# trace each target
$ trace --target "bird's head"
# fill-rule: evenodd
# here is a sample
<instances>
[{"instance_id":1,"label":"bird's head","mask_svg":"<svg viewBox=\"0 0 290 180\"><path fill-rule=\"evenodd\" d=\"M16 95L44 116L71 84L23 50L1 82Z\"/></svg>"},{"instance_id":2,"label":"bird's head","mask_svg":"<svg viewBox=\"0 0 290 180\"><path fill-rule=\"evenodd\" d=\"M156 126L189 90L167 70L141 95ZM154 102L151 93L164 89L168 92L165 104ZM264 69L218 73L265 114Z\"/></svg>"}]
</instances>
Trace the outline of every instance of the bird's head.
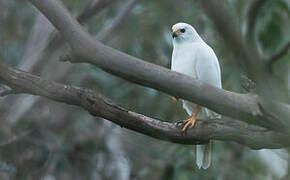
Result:
<instances>
[{"instance_id":1,"label":"bird's head","mask_svg":"<svg viewBox=\"0 0 290 180\"><path fill-rule=\"evenodd\" d=\"M195 29L190 25L186 23L178 23L172 26L172 34L173 42L192 42L201 40L201 39Z\"/></svg>"}]
</instances>

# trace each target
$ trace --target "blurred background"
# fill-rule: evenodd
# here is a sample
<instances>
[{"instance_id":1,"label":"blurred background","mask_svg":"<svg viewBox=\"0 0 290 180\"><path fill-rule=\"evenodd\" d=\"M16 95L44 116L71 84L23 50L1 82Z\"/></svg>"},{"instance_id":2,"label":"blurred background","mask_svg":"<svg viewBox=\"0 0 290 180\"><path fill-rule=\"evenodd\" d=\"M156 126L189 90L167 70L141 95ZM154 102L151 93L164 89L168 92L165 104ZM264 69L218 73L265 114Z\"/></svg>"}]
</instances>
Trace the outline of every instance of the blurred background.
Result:
<instances>
[{"instance_id":1,"label":"blurred background","mask_svg":"<svg viewBox=\"0 0 290 180\"><path fill-rule=\"evenodd\" d=\"M25 95L12 95L0 99L0 179L25 179L62 180L87 179L92 180L149 180L232 179L238 180L251 179L263 180L268 179L288 179L290 171L288 165L288 150L262 150L256 151L232 142L215 142L212 165L208 170L198 170L195 164L195 147L175 144L154 139L120 127L100 118L93 117L81 108L52 101L48 99L24 94ZM181 0L161 0L157 1L131 0L62 0L65 5L91 35L105 44L149 62L170 68L172 46L171 41L171 26L178 22L185 22L193 25L201 36L215 51L221 64L223 88L231 91L247 93L242 87L244 71L237 65L235 57L220 35L216 31L214 25L195 1ZM59 57L68 52L68 46L57 33L52 25L28 1L10 0L0 0L0 53L8 64L41 77L63 83L95 89L114 101L131 110L166 121L174 122L188 118L180 103L172 101L169 95L133 84L104 72L98 68L87 64L72 64L59 61ZM290 40L290 0L267 0L256 10L258 15L255 24L254 41L262 57L268 57L282 50ZM244 34L248 31L247 21L253 1L243 0L225 0L227 12L230 12ZM289 94L290 82L290 54L286 53L269 65L269 70L285 89L285 94Z\"/></svg>"}]
</instances>

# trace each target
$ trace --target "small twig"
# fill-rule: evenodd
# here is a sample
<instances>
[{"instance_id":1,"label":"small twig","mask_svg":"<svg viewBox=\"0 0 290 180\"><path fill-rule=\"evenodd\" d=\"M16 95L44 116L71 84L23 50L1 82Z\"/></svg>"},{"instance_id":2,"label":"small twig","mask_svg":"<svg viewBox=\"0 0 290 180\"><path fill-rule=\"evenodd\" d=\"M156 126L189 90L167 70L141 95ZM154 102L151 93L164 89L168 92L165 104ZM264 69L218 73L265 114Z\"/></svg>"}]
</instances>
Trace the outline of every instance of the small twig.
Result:
<instances>
[{"instance_id":1,"label":"small twig","mask_svg":"<svg viewBox=\"0 0 290 180\"><path fill-rule=\"evenodd\" d=\"M23 132L18 135L16 135L9 139L5 142L0 143L0 147L2 147L15 142L16 141L17 141L27 136L32 133L32 130L27 130L29 131L25 131Z\"/></svg>"},{"instance_id":2,"label":"small twig","mask_svg":"<svg viewBox=\"0 0 290 180\"><path fill-rule=\"evenodd\" d=\"M275 63L285 55L287 54L289 49L290 49L290 42L288 42L282 49L271 56L268 61L268 66L270 71L274 70L273 69L273 67L274 63Z\"/></svg>"},{"instance_id":3,"label":"small twig","mask_svg":"<svg viewBox=\"0 0 290 180\"><path fill-rule=\"evenodd\" d=\"M268 108L266 103L265 101L261 101L258 103L259 109L260 109L262 114L268 119L267 123L269 129L274 129L274 130L287 132L287 128L280 123L280 119L277 115L273 113L271 109L269 107Z\"/></svg>"},{"instance_id":4,"label":"small twig","mask_svg":"<svg viewBox=\"0 0 290 180\"><path fill-rule=\"evenodd\" d=\"M97 0L99 1L89 2L87 5L84 11L76 18L77 20L80 24L84 24L85 23L95 15L106 9L106 7L107 7L113 3L118 2L117 0Z\"/></svg>"},{"instance_id":5,"label":"small twig","mask_svg":"<svg viewBox=\"0 0 290 180\"><path fill-rule=\"evenodd\" d=\"M260 10L266 2L268 0L253 0L255 1L251 1L251 3L248 8L247 14L246 25L245 38L247 39L248 45L252 49L255 51L256 51L257 57L258 55L260 59L263 59L263 54L264 54L259 47L259 46L256 35L256 26L259 13Z\"/></svg>"},{"instance_id":6,"label":"small twig","mask_svg":"<svg viewBox=\"0 0 290 180\"><path fill-rule=\"evenodd\" d=\"M88 17L91 16L92 13L95 13L98 8L98 6L103 5L105 1L106 0L88 0L86 3L85 7L79 15L77 15L76 19L81 23L88 20Z\"/></svg>"},{"instance_id":7,"label":"small twig","mask_svg":"<svg viewBox=\"0 0 290 180\"><path fill-rule=\"evenodd\" d=\"M254 34L255 26L257 18L259 13L259 9L263 6L266 1L267 0L257 0L253 1L249 8L248 12L247 27L247 35L248 37L252 37Z\"/></svg>"},{"instance_id":8,"label":"small twig","mask_svg":"<svg viewBox=\"0 0 290 180\"><path fill-rule=\"evenodd\" d=\"M111 34L113 32L118 28L130 13L135 5L137 4L138 0L129 0L120 11L118 15L114 18L109 28L103 31L103 32L98 34L98 39L101 41L106 41L107 39Z\"/></svg>"},{"instance_id":9,"label":"small twig","mask_svg":"<svg viewBox=\"0 0 290 180\"><path fill-rule=\"evenodd\" d=\"M0 97L2 97L12 94L16 94L17 92L9 87L4 85L0 85Z\"/></svg>"}]
</instances>

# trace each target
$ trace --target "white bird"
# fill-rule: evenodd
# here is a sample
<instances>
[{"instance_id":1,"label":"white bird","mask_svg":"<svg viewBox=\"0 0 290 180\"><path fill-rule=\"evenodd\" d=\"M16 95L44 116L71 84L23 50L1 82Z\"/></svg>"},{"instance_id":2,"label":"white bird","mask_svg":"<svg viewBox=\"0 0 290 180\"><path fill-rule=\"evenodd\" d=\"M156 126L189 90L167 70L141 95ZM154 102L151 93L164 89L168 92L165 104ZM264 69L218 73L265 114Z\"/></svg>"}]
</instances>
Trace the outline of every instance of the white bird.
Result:
<instances>
[{"instance_id":1,"label":"white bird","mask_svg":"<svg viewBox=\"0 0 290 180\"><path fill-rule=\"evenodd\" d=\"M214 52L211 47L206 44L191 25L184 23L178 23L172 26L173 49L171 67L172 70L184 74L202 81L211 85L218 88L222 88L221 81L221 73L219 63L217 58ZM183 127L182 131L186 131L189 126L193 128L196 118L204 118L209 119L216 118L220 118L220 115L206 108L202 108L202 107L198 105L182 99L183 107L190 116L190 118L184 121L186 123ZM204 145L196 145L196 161L198 168L202 168L206 169L210 166L211 160L211 143Z\"/></svg>"}]
</instances>

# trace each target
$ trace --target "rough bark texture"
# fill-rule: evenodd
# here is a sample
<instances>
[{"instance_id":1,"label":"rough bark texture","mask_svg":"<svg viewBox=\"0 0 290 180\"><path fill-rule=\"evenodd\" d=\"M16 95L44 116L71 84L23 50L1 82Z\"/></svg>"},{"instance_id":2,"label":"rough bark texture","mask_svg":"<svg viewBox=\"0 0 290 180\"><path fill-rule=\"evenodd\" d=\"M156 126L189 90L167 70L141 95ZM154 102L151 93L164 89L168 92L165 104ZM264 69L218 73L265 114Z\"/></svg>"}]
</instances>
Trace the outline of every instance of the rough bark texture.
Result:
<instances>
[{"instance_id":1,"label":"rough bark texture","mask_svg":"<svg viewBox=\"0 0 290 180\"><path fill-rule=\"evenodd\" d=\"M282 125L283 121L278 123L262 113L260 99L257 95L241 94L227 91L222 89L218 89L181 74L159 66L152 64L119 51L104 45L90 37L90 35L84 31L78 23L70 16L68 11L58 2L54 0L38 0L40 1L30 0L52 23L59 31L65 39L71 46L75 55L70 61L74 63L89 63L95 65L112 74L138 84L156 89L177 97L191 101L213 110L221 114L254 124L270 128L273 127L281 127L288 124L288 122ZM228 34L236 46L241 47L239 54L243 53L245 48L239 41L239 36L234 33ZM218 13L217 8L213 9L214 0L211 5L206 3L204 4L200 1L208 11L214 9L211 13L211 17ZM253 63L256 61L246 55L241 57L250 58L247 62ZM285 109L290 110L288 106L281 105ZM226 14L223 13L221 17L226 19ZM285 114L290 116L290 112L283 111ZM223 20L220 24L224 24Z\"/></svg>"},{"instance_id":2,"label":"rough bark texture","mask_svg":"<svg viewBox=\"0 0 290 180\"><path fill-rule=\"evenodd\" d=\"M182 133L180 126L177 124L165 122L136 113L126 109L110 101L97 92L82 88L69 86L46 80L41 78L9 67L0 61L0 80L6 85L12 88L12 91L4 90L3 95L11 93L25 93L43 96L56 101L79 106L89 111L92 115L102 117L115 123L121 126L156 138L184 144L197 144L206 142L210 139L229 141L234 141L248 146L254 149L265 148L281 148L289 145L287 134L273 131L285 127L289 127L288 118L290 115L290 107L285 104L269 102L255 94L241 94L215 88L192 78L159 66L149 63L126 54L104 45L94 39L87 33L82 28L70 15L66 9L56 0L30 0L49 20L56 28L67 42L71 45L74 55L70 60L72 63L89 63L95 65L112 74L138 84L156 89L179 98L185 99L209 108L223 115L229 116L234 119L223 118L223 120L197 121L195 128L189 130L186 134ZM220 32L226 33L235 46L237 54L241 54L246 52L245 47L240 40L239 32L234 31L230 31L229 25L225 27L227 17L227 13L222 13L216 7L216 1L199 1L202 6L215 21ZM255 55L250 57L251 52L247 52L240 57L245 59L245 64L250 65L249 74L254 77L255 68L261 68L259 58L256 62L252 60L259 57ZM265 74L261 73L255 78L259 84ZM262 95L269 95L270 91ZM217 13L221 14L218 19ZM246 123L255 124L250 125Z\"/></svg>"},{"instance_id":3,"label":"rough bark texture","mask_svg":"<svg viewBox=\"0 0 290 180\"><path fill-rule=\"evenodd\" d=\"M209 120L197 121L195 128L191 129L185 133L182 133L181 128L181 124L175 123L163 122L157 119L151 118L126 109L118 105L107 99L97 92L79 87L74 87L57 83L52 81L46 80L22 71L14 69L0 62L0 81L13 88L13 91L7 91L11 93L26 93L45 97L57 101L79 106L85 109L95 116L99 116L111 121L121 126L147 135L156 138L182 144L198 144L206 142L210 139L213 139L227 141L234 141L248 146L254 149L267 148L279 148L290 145L286 136L277 132L269 131L264 128L259 127L226 118L214 120Z\"/></svg>"}]
</instances>

